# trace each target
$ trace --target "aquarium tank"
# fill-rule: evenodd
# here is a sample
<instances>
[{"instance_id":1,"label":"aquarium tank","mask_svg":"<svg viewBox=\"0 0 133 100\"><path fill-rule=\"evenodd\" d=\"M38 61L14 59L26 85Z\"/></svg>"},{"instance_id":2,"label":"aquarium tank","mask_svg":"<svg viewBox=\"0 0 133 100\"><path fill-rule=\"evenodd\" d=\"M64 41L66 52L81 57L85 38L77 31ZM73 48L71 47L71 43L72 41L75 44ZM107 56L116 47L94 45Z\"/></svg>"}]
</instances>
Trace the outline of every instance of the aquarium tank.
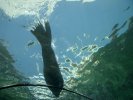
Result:
<instances>
[{"instance_id":1,"label":"aquarium tank","mask_svg":"<svg viewBox=\"0 0 133 100\"><path fill-rule=\"evenodd\" d=\"M133 100L133 0L0 0L0 100ZM45 45L44 42L50 42L50 45ZM50 41L49 38L44 38L49 35L51 39ZM54 83L52 86L50 82ZM58 91L58 94L54 93ZM51 30L50 32L49 27Z\"/></svg>"}]
</instances>

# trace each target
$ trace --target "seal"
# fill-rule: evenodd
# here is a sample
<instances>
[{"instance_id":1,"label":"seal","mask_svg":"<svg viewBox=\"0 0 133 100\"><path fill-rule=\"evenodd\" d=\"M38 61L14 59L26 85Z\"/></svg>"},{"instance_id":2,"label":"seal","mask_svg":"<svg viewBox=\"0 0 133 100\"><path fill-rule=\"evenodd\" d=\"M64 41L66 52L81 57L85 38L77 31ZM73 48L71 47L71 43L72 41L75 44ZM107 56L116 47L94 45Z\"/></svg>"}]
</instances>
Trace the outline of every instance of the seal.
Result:
<instances>
[{"instance_id":1,"label":"seal","mask_svg":"<svg viewBox=\"0 0 133 100\"><path fill-rule=\"evenodd\" d=\"M44 65L43 70L46 83L46 84L51 85L55 87L56 87L58 88L54 88L50 87L49 88L56 97L59 97L61 90L62 92L63 85L64 83L63 78L60 71L59 66L56 59L54 51L52 48L51 44L52 38L51 30L50 25L48 21L46 21L45 24L45 29L41 23L38 23L35 27L34 26L32 31L31 29L32 34L36 37L40 44L42 49L42 54Z\"/></svg>"}]
</instances>

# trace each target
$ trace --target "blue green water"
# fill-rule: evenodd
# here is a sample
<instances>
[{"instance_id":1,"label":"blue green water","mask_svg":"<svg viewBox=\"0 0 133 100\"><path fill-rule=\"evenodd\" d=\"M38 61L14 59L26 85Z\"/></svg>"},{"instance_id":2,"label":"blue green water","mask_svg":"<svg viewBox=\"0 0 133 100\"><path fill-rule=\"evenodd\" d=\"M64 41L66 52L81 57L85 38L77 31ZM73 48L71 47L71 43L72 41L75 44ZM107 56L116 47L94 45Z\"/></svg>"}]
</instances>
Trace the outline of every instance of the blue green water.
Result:
<instances>
[{"instance_id":1,"label":"blue green water","mask_svg":"<svg viewBox=\"0 0 133 100\"><path fill-rule=\"evenodd\" d=\"M42 23L44 19L48 19L50 23L52 32L53 40L52 46L54 50L65 82L64 85L65 88L81 93L95 100L133 100L133 83L132 79L133 67L132 69L133 64L132 60L133 56L133 47L132 43L133 35L133 0L114 0L110 1L104 0L97 0L92 2L84 3L80 1L61 1L57 3L55 7L53 12L48 16L44 16L43 13L48 9L45 9L46 4L42 6L41 10L39 10L39 18L34 15L23 15L16 17L12 17L7 14L5 10L1 9L0 12L1 19L0 20L0 40L1 38L0 47L0 86L3 86L18 83L27 82L45 84L44 78L42 73L43 65L41 54L41 49L39 44L35 38L29 30L36 24L36 21L41 20ZM19 87L0 91L0 100L55 100L87 100L80 96L70 93L66 91L62 91L59 98L54 98L52 94L48 88L36 87Z\"/></svg>"}]
</instances>

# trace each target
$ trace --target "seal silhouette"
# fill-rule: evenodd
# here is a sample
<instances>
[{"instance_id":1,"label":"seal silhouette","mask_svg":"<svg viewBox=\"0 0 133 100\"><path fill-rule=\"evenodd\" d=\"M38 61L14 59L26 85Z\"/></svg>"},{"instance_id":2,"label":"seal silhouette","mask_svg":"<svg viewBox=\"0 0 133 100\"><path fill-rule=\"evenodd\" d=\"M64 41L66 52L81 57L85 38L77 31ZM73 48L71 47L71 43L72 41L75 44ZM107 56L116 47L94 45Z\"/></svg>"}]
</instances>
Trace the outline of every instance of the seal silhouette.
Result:
<instances>
[{"instance_id":1,"label":"seal silhouette","mask_svg":"<svg viewBox=\"0 0 133 100\"><path fill-rule=\"evenodd\" d=\"M56 59L55 54L53 50L51 45L52 37L50 25L48 21L45 22L45 27L43 27L43 25L39 22L35 27L34 26L32 31L31 29L32 34L36 37L40 44L42 49L42 55L44 64L43 73L45 78L46 84L51 85L55 87L59 87L58 88L54 88L50 87L49 88L56 97L59 97L61 91L63 87L64 82L63 79L63 78L60 71L59 66Z\"/></svg>"}]
</instances>

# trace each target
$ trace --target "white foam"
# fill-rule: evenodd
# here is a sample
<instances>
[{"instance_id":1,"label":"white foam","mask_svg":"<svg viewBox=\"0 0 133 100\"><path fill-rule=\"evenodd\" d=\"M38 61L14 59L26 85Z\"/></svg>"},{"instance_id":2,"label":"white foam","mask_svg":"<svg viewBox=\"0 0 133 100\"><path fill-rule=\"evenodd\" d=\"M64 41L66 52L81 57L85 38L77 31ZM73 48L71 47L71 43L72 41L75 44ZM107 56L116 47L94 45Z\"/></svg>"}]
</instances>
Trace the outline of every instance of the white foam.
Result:
<instances>
[{"instance_id":1,"label":"white foam","mask_svg":"<svg viewBox=\"0 0 133 100\"><path fill-rule=\"evenodd\" d=\"M34 15L39 16L39 12L42 8L43 9L47 11L44 11L44 15L49 16L53 11L55 6L58 1L59 0L12 0L14 1L10 0L0 0L0 9L1 9L10 17L14 17L12 18L16 17L15 18L20 16L23 15Z\"/></svg>"}]
</instances>

